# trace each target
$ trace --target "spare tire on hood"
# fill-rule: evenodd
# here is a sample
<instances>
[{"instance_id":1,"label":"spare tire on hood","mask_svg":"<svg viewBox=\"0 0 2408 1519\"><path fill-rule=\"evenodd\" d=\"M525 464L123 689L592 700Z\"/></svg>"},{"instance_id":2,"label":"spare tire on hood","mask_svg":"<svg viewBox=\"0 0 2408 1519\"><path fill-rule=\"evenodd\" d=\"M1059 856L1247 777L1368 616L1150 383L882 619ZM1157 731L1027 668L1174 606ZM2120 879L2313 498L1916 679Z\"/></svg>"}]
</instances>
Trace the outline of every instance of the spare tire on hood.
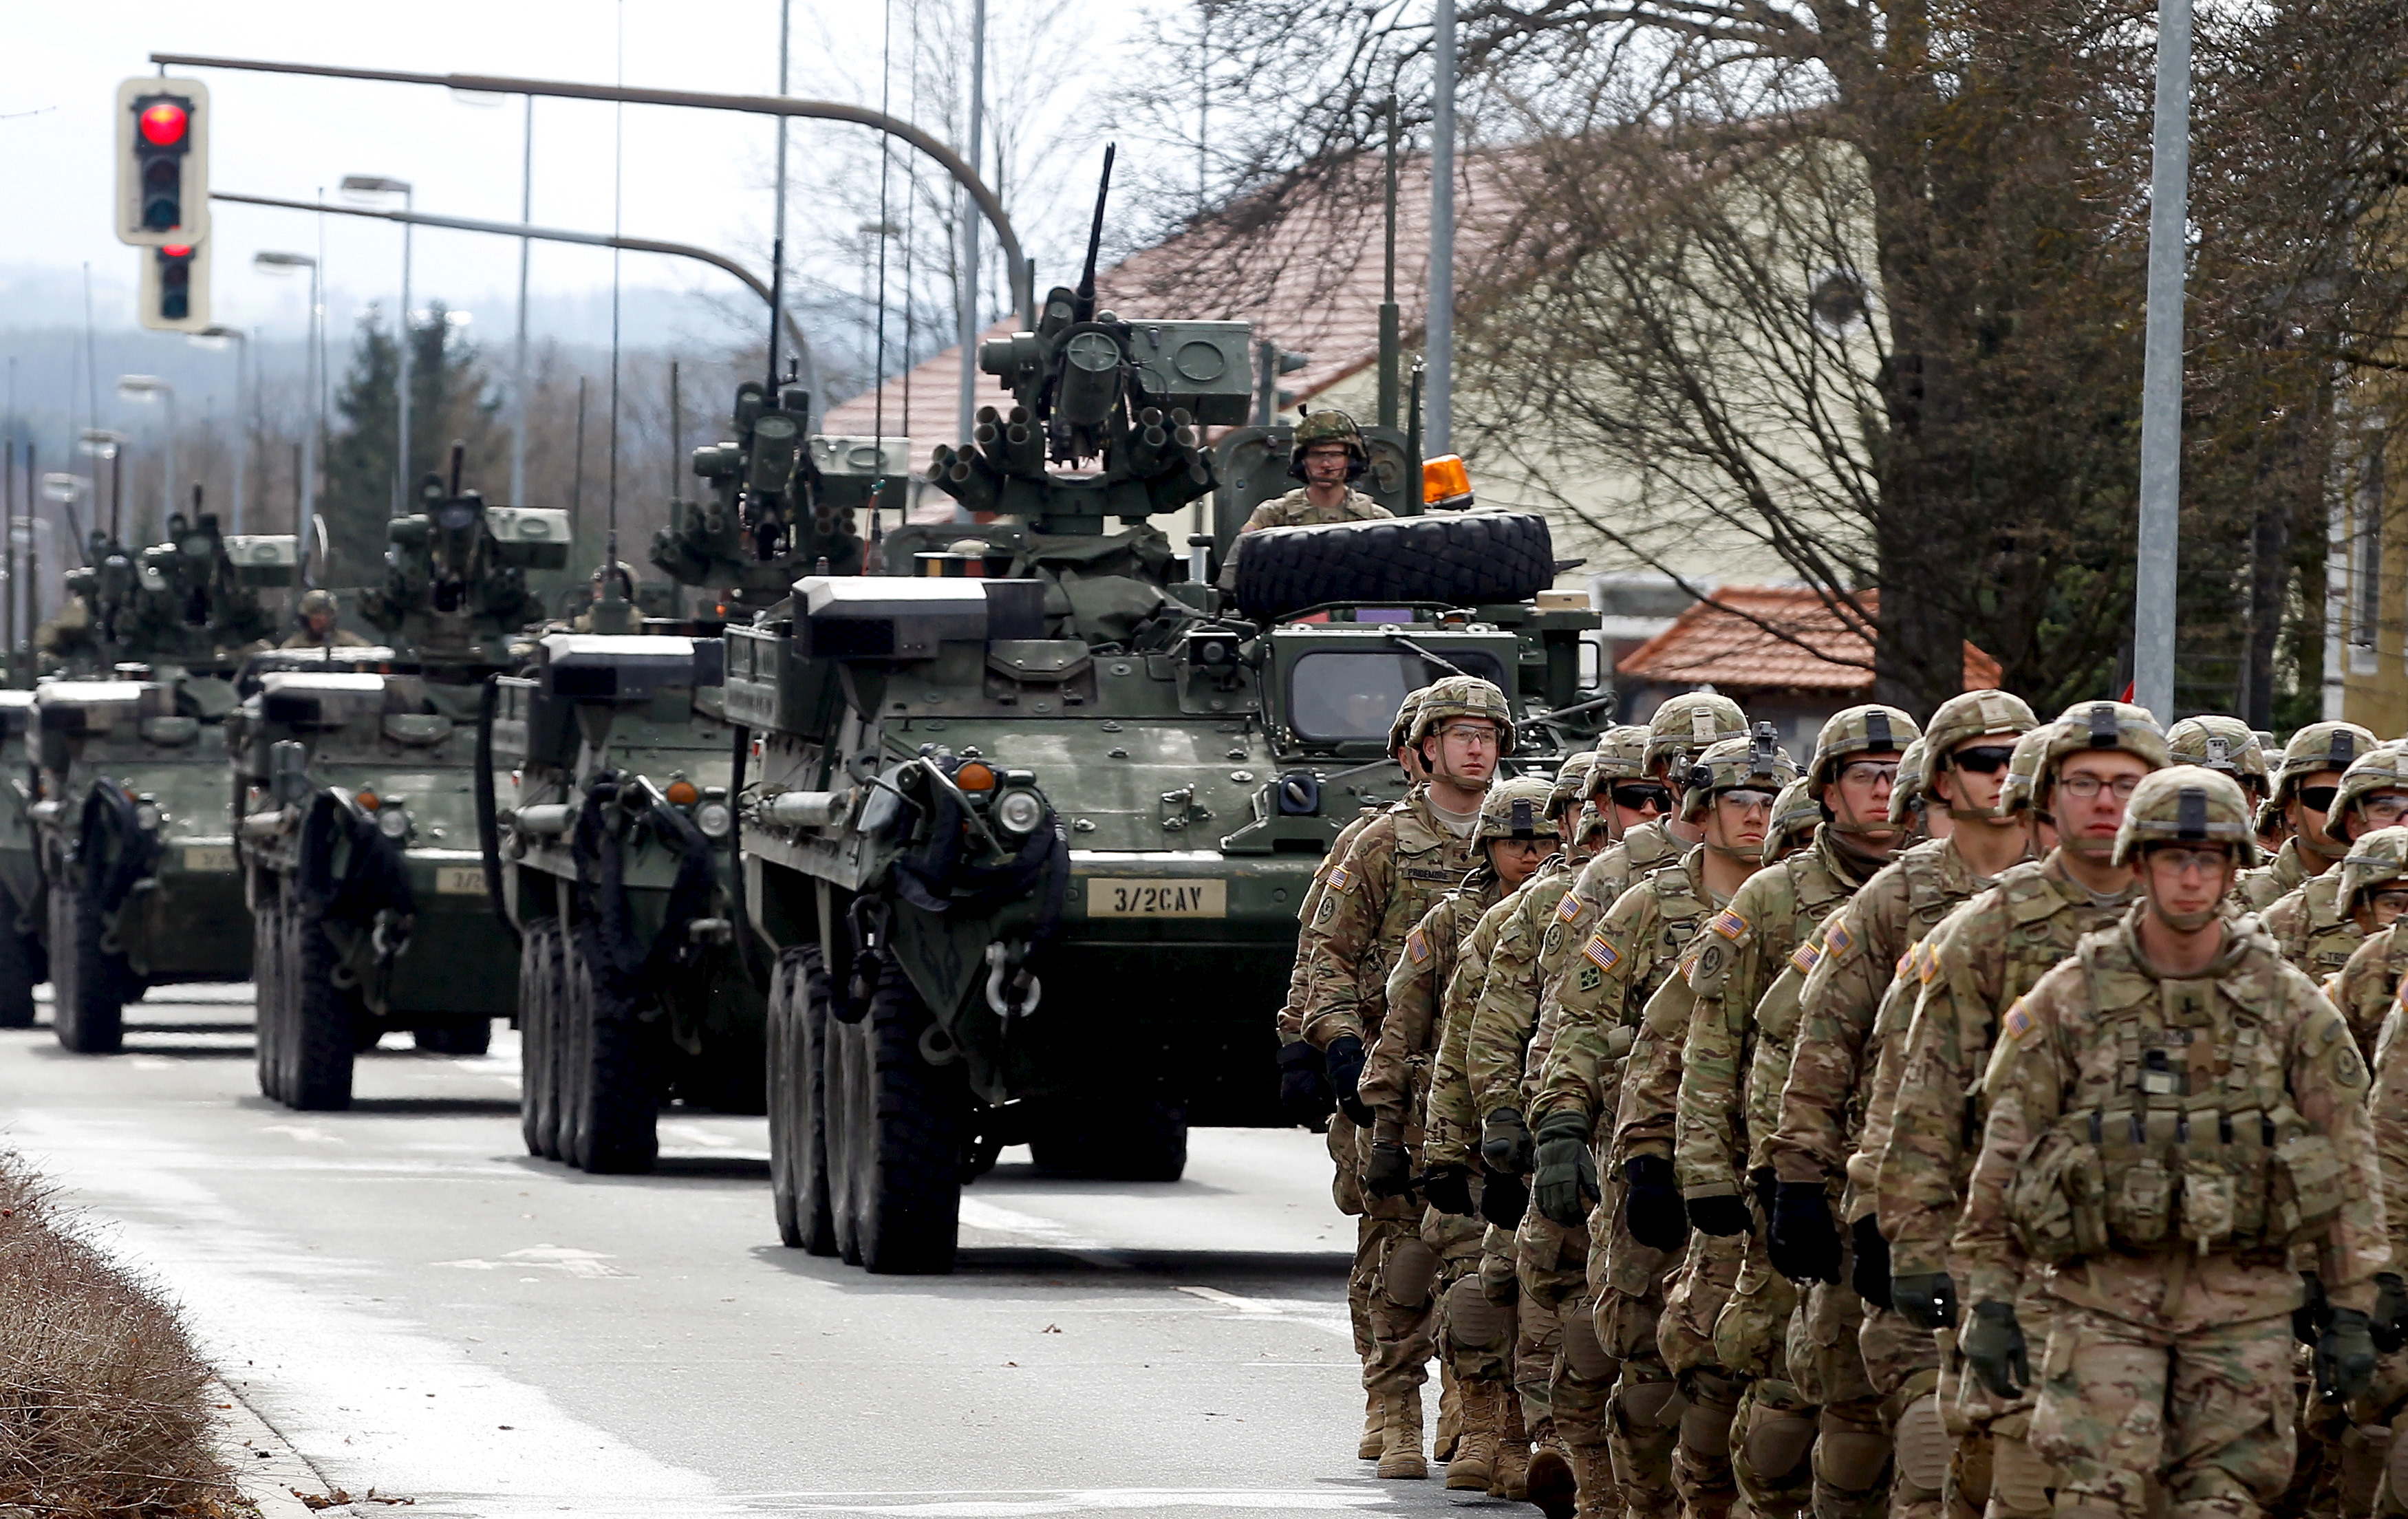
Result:
<instances>
[{"instance_id":1,"label":"spare tire on hood","mask_svg":"<svg viewBox=\"0 0 2408 1519\"><path fill-rule=\"evenodd\" d=\"M1235 592L1240 608L1248 617L1275 618L1315 605L1335 602L1436 602L1458 606L1526 600L1554 583L1555 565L1547 522L1535 513L1471 511L1268 529L1245 535L1237 556Z\"/></svg>"}]
</instances>

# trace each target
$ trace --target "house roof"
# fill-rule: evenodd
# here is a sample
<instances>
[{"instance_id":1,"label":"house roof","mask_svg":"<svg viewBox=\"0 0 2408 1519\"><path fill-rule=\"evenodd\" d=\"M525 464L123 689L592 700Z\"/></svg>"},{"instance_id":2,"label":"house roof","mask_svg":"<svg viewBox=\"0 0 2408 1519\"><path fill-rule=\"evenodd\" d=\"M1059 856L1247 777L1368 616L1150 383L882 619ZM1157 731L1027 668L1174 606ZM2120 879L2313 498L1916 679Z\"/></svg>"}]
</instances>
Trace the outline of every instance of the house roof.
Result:
<instances>
[{"instance_id":1,"label":"house roof","mask_svg":"<svg viewBox=\"0 0 2408 1519\"><path fill-rule=\"evenodd\" d=\"M1869 693L1873 682L1874 642L1866 633L1843 621L1816 590L1805 587L1725 586L1680 614L1668 628L1616 663L1617 675L1652 682L1712 686L1724 690L1784 690L1836 694ZM1964 688L1970 690L1997 688L2001 671L1995 659L1968 641L1964 647ZM1878 609L1879 591L1864 591L1852 597L1869 620Z\"/></svg>"}]
</instances>

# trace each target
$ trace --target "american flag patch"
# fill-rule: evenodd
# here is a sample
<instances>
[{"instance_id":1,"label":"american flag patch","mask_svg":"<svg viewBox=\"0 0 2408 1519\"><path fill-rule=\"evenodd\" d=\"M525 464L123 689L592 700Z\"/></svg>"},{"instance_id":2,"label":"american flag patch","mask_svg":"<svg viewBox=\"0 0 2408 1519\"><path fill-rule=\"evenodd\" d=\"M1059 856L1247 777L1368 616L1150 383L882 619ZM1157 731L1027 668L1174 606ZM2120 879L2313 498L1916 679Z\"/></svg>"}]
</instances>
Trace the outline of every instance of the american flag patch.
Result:
<instances>
[{"instance_id":1,"label":"american flag patch","mask_svg":"<svg viewBox=\"0 0 2408 1519\"><path fill-rule=\"evenodd\" d=\"M1426 937L1417 927L1409 933L1405 945L1406 954L1411 961L1417 965L1424 962L1429 957L1430 952Z\"/></svg>"},{"instance_id":2,"label":"american flag patch","mask_svg":"<svg viewBox=\"0 0 2408 1519\"><path fill-rule=\"evenodd\" d=\"M1602 971L1610 971L1618 962L1619 954L1602 932L1591 936L1582 948L1582 955Z\"/></svg>"},{"instance_id":3,"label":"american flag patch","mask_svg":"<svg viewBox=\"0 0 2408 1519\"><path fill-rule=\"evenodd\" d=\"M2033 1031L2036 1024L2023 1009L2022 999L2018 998L2009 1009L2001 1024L2001 1031L2007 1039L2018 1044Z\"/></svg>"},{"instance_id":4,"label":"american flag patch","mask_svg":"<svg viewBox=\"0 0 2408 1519\"><path fill-rule=\"evenodd\" d=\"M1791 965L1802 975L1810 974L1822 956L1822 949L1811 939L1802 942L1794 950L1790 958Z\"/></svg>"},{"instance_id":5,"label":"american flag patch","mask_svg":"<svg viewBox=\"0 0 2408 1519\"><path fill-rule=\"evenodd\" d=\"M1834 918L1826 932L1825 937L1829 952L1833 953L1844 953L1854 943L1853 936L1848 927L1844 912Z\"/></svg>"},{"instance_id":6,"label":"american flag patch","mask_svg":"<svg viewBox=\"0 0 2408 1519\"><path fill-rule=\"evenodd\" d=\"M1918 946L1920 957L1919 980L1927 984L1938 974L1939 965L1936 950L1927 945Z\"/></svg>"},{"instance_id":7,"label":"american flag patch","mask_svg":"<svg viewBox=\"0 0 2408 1519\"><path fill-rule=\"evenodd\" d=\"M1588 907L1586 901L1575 894L1567 893L1559 903L1555 915L1559 921L1570 923L1581 915Z\"/></svg>"},{"instance_id":8,"label":"american flag patch","mask_svg":"<svg viewBox=\"0 0 2408 1519\"><path fill-rule=\"evenodd\" d=\"M1343 866L1333 867L1327 879L1326 885L1328 889L1340 891L1345 890L1351 879L1350 873Z\"/></svg>"},{"instance_id":9,"label":"american flag patch","mask_svg":"<svg viewBox=\"0 0 2408 1519\"><path fill-rule=\"evenodd\" d=\"M1744 917L1730 910L1726 909L1710 921L1709 926L1715 932L1729 939L1735 940L1745 933L1749 926Z\"/></svg>"}]
</instances>

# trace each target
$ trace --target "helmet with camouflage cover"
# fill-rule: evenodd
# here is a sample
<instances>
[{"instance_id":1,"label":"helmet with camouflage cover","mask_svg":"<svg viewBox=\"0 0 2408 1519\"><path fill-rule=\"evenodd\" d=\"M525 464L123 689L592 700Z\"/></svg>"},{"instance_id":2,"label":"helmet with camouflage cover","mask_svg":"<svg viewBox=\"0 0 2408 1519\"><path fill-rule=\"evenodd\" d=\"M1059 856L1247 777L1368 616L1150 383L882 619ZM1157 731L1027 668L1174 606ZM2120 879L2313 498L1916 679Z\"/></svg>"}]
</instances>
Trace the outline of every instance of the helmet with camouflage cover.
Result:
<instances>
[{"instance_id":1,"label":"helmet with camouflage cover","mask_svg":"<svg viewBox=\"0 0 2408 1519\"><path fill-rule=\"evenodd\" d=\"M2347 845L2350 841L2344 830L2345 819L2373 795L2387 791L2408 792L2408 750L2399 745L2380 745L2361 754L2344 769L2332 805L2326 811L2324 834L2332 842Z\"/></svg>"},{"instance_id":2,"label":"helmet with camouflage cover","mask_svg":"<svg viewBox=\"0 0 2408 1519\"><path fill-rule=\"evenodd\" d=\"M2270 768L2255 731L2240 719L2223 714L2199 714L2180 720L2166 731L2170 753L2176 763L2198 765L2230 775L2254 797L2263 798L2270 790Z\"/></svg>"},{"instance_id":3,"label":"helmet with camouflage cover","mask_svg":"<svg viewBox=\"0 0 2408 1519\"><path fill-rule=\"evenodd\" d=\"M2127 803L2111 858L2115 865L2130 864L2136 853L2155 844L2227 844L2232 848L2237 864L2247 866L2258 863L2258 848L2250 801L2231 777L2203 767L2185 765L2160 768L2142 779Z\"/></svg>"},{"instance_id":4,"label":"helmet with camouflage cover","mask_svg":"<svg viewBox=\"0 0 2408 1519\"><path fill-rule=\"evenodd\" d=\"M1474 840L1555 838L1562 837L1558 817L1548 810L1555 787L1550 781L1525 775L1492 785L1483 798L1474 833Z\"/></svg>"},{"instance_id":5,"label":"helmet with camouflage cover","mask_svg":"<svg viewBox=\"0 0 2408 1519\"><path fill-rule=\"evenodd\" d=\"M1823 820L1819 802L1810 782L1802 776L1789 781L1774 799L1764 844L1763 863L1771 864L1799 847L1802 847Z\"/></svg>"},{"instance_id":6,"label":"helmet with camouflage cover","mask_svg":"<svg viewBox=\"0 0 2408 1519\"><path fill-rule=\"evenodd\" d=\"M1650 770L1661 765L1670 767L1669 773L1678 777L1687 758L1722 740L1748 736L1748 724L1742 709L1732 699L1712 692L1690 692L1668 697L1656 709L1649 722L1643 762Z\"/></svg>"},{"instance_id":7,"label":"helmet with camouflage cover","mask_svg":"<svg viewBox=\"0 0 2408 1519\"><path fill-rule=\"evenodd\" d=\"M1460 675L1444 677L1423 688L1407 740L1415 746L1455 719L1486 720L1498 728L1499 754L1510 752L1514 746L1514 726L1505 694L1495 684L1477 677Z\"/></svg>"},{"instance_id":8,"label":"helmet with camouflage cover","mask_svg":"<svg viewBox=\"0 0 2408 1519\"><path fill-rule=\"evenodd\" d=\"M1409 693L1403 699L1389 731L1387 752L1392 754L1412 743L1412 733L1423 694L1428 688L1422 688Z\"/></svg>"},{"instance_id":9,"label":"helmet with camouflage cover","mask_svg":"<svg viewBox=\"0 0 2408 1519\"><path fill-rule=\"evenodd\" d=\"M1559 816L1568 809L1576 808L1585 795L1589 774L1598 756L1594 752L1581 752L1568 756L1562 761L1554 777L1547 804L1549 814Z\"/></svg>"},{"instance_id":10,"label":"helmet with camouflage cover","mask_svg":"<svg viewBox=\"0 0 2408 1519\"><path fill-rule=\"evenodd\" d=\"M2010 693L1993 689L1962 692L1939 705L1922 732L1932 772L1946 768L1946 756L1956 748L1976 738L1991 737L2011 740L2037 726L2037 719L2026 702Z\"/></svg>"},{"instance_id":11,"label":"helmet with camouflage cover","mask_svg":"<svg viewBox=\"0 0 2408 1519\"><path fill-rule=\"evenodd\" d=\"M1901 753L1887 807L1887 821L1895 827L1908 827L1928 803L1931 770L1928 738L1920 738L1910 743Z\"/></svg>"},{"instance_id":12,"label":"helmet with camouflage cover","mask_svg":"<svg viewBox=\"0 0 2408 1519\"><path fill-rule=\"evenodd\" d=\"M1304 457L1310 449L1317 444L1342 443L1349 452L1348 480L1358 480L1369 467L1368 449L1358 423L1343 410L1329 408L1306 414L1296 425L1292 435L1289 474L1294 479L1304 480Z\"/></svg>"},{"instance_id":13,"label":"helmet with camouflage cover","mask_svg":"<svg viewBox=\"0 0 2408 1519\"><path fill-rule=\"evenodd\" d=\"M1649 760L1650 730L1646 725L1616 724L1598 738L1584 795L1595 796L1615 781L1641 779L1645 775Z\"/></svg>"},{"instance_id":14,"label":"helmet with camouflage cover","mask_svg":"<svg viewBox=\"0 0 2408 1519\"><path fill-rule=\"evenodd\" d=\"M2361 893L2408 875L2408 826L2391 825L2370 832L2355 841L2340 865L2339 901L2344 909L2355 906Z\"/></svg>"},{"instance_id":15,"label":"helmet with camouflage cover","mask_svg":"<svg viewBox=\"0 0 2408 1519\"><path fill-rule=\"evenodd\" d=\"M333 592L322 588L313 588L304 593L297 605L297 612L305 618L318 613L336 614L338 610L337 599Z\"/></svg>"},{"instance_id":16,"label":"helmet with camouflage cover","mask_svg":"<svg viewBox=\"0 0 2408 1519\"><path fill-rule=\"evenodd\" d=\"M2155 769L2166 768L2170 760L2165 736L2148 709L2128 703L2099 700L2075 703L2059 715L2045 747L2034 782L2033 806L2045 809L2059 767L2068 757L2094 751L2118 751L2135 755Z\"/></svg>"},{"instance_id":17,"label":"helmet with camouflage cover","mask_svg":"<svg viewBox=\"0 0 2408 1519\"><path fill-rule=\"evenodd\" d=\"M2379 741L2371 731L2356 724L2334 721L2308 724L2296 731L2284 750L2282 759L2274 776L2270 806L2278 810L2292 800L2300 779L2324 770L2344 772L2362 754L2376 747Z\"/></svg>"},{"instance_id":18,"label":"helmet with camouflage cover","mask_svg":"<svg viewBox=\"0 0 2408 1519\"><path fill-rule=\"evenodd\" d=\"M1758 724L1751 735L1721 740L1708 747L1689 764L1680 811L1684 822L1698 822L1713 797L1731 790L1753 789L1777 793L1800 776L1799 768L1778 743L1776 731L1770 723Z\"/></svg>"},{"instance_id":19,"label":"helmet with camouflage cover","mask_svg":"<svg viewBox=\"0 0 2408 1519\"><path fill-rule=\"evenodd\" d=\"M2019 737L2013 747L2005 779L1994 814L2008 819L2032 807L2040 770L2056 736L2057 724L2053 722L2035 726Z\"/></svg>"},{"instance_id":20,"label":"helmet with camouflage cover","mask_svg":"<svg viewBox=\"0 0 2408 1519\"><path fill-rule=\"evenodd\" d=\"M1863 753L1899 752L1922 735L1913 717L1899 709L1881 704L1865 704L1842 709L1829 717L1820 729L1808 770L1809 779L1818 789L1836 778L1840 768L1851 756Z\"/></svg>"}]
</instances>

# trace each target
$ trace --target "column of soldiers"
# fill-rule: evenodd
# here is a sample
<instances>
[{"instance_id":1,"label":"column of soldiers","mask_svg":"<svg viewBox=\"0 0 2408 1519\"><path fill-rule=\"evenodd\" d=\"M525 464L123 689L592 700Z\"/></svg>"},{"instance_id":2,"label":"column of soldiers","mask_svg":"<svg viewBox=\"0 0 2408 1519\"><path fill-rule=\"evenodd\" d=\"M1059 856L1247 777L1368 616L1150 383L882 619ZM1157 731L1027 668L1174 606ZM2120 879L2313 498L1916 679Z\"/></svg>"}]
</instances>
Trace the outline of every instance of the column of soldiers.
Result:
<instances>
[{"instance_id":1,"label":"column of soldiers","mask_svg":"<svg viewBox=\"0 0 2408 1519\"><path fill-rule=\"evenodd\" d=\"M1390 738L1411 789L1341 834L1303 904L1297 971L1281 1020L1283 1099L1297 1122L1328 1127L1338 1205L1359 1219L1349 1296L1367 1397L1359 1455L1392 1479L1428 1475L1423 1391L1435 1360L1441 1388L1434 1445L1448 1488L1531 1502L1557 1519L2245 1519L2257 1513L2408 1517L2408 752L2347 723L2302 727L2270 765L2271 738L2220 715L2160 726L2135 706L2083 701L2047 724L2005 692L1966 692L1918 724L1896 707L1856 706L1825 723L1802 767L1725 696L1679 695L1539 778L1504 775L1514 723L1497 687L1458 676L1409 696Z\"/></svg>"}]
</instances>

